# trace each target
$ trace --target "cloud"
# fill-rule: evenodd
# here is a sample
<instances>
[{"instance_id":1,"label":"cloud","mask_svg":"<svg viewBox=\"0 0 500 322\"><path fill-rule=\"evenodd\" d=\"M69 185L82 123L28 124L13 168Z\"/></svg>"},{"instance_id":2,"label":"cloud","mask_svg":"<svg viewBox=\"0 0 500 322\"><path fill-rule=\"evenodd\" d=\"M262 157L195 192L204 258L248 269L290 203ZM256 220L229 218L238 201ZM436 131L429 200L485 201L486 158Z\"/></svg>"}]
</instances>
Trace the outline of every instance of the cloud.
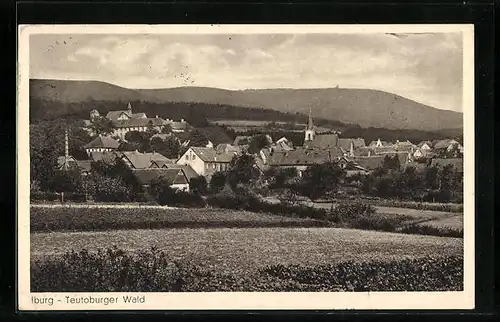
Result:
<instances>
[{"instance_id":1,"label":"cloud","mask_svg":"<svg viewBox=\"0 0 500 322\"><path fill-rule=\"evenodd\" d=\"M48 50L48 46L71 36L39 36L31 42L30 64L32 77L44 78L91 79L104 81L131 88L144 88L189 86L206 86L233 89L256 88L319 88L323 87L370 88L392 92L438 108L461 110L462 88L462 47L461 34L409 34L403 35L369 34L230 35L73 35L71 43Z\"/></svg>"}]
</instances>

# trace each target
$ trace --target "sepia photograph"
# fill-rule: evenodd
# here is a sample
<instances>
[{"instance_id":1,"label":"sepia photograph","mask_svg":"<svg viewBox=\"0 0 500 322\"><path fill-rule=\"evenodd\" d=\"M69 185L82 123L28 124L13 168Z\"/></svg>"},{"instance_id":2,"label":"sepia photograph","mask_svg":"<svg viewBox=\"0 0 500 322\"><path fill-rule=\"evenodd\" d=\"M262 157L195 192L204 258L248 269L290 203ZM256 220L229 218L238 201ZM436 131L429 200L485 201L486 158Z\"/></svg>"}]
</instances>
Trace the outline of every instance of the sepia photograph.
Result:
<instances>
[{"instance_id":1,"label":"sepia photograph","mask_svg":"<svg viewBox=\"0 0 500 322\"><path fill-rule=\"evenodd\" d=\"M435 25L170 25L28 25L19 27L18 126L18 239L20 308L32 310L131 309L281 309L474 308L474 50L472 25Z\"/></svg>"}]
</instances>

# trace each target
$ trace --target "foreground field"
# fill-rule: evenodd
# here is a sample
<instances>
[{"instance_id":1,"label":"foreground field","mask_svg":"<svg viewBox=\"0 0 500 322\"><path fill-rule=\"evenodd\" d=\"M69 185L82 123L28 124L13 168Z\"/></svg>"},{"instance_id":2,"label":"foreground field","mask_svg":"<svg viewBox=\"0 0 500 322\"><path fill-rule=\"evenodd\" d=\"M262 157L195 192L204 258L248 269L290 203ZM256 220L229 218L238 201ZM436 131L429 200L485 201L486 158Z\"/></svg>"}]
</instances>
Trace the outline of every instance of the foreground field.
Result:
<instances>
[{"instance_id":1,"label":"foreground field","mask_svg":"<svg viewBox=\"0 0 500 322\"><path fill-rule=\"evenodd\" d=\"M123 230L103 232L75 232L31 233L31 253L33 257L40 259L62 254L68 251L86 249L94 251L101 247L115 245L127 251L132 251L154 246L165 251L167 258L174 260L186 260L210 269L219 269L233 273L251 272L266 265L290 264L311 265L329 264L352 260L360 263L376 259L384 261L400 260L406 258L418 258L430 255L436 256L459 255L463 253L463 239L453 238L413 235L333 228L262 228L232 229L222 228L220 229L173 229L151 230Z\"/></svg>"}]
</instances>

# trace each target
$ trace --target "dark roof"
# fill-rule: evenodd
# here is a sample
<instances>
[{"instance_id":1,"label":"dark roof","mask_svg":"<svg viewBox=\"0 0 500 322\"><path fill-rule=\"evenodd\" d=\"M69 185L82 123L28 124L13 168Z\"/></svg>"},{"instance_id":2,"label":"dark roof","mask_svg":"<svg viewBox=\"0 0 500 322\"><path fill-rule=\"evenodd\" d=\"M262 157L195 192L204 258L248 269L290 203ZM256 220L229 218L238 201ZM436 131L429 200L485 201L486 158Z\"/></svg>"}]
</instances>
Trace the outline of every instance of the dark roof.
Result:
<instances>
[{"instance_id":1,"label":"dark roof","mask_svg":"<svg viewBox=\"0 0 500 322\"><path fill-rule=\"evenodd\" d=\"M368 147L364 146L366 147L361 147L357 149L354 150L354 156L364 156L375 155L375 152L373 148Z\"/></svg>"},{"instance_id":2,"label":"dark roof","mask_svg":"<svg viewBox=\"0 0 500 322\"><path fill-rule=\"evenodd\" d=\"M267 163L272 166L293 166L304 165L319 164L326 163L337 158L341 157L343 154L341 150L337 148L330 149L299 149L288 151L276 151L271 153L265 152L268 159Z\"/></svg>"},{"instance_id":3,"label":"dark roof","mask_svg":"<svg viewBox=\"0 0 500 322\"><path fill-rule=\"evenodd\" d=\"M189 125L189 124L185 122L171 121L166 121L166 124L168 124L171 126L172 130L177 131L182 131L187 129Z\"/></svg>"},{"instance_id":4,"label":"dark roof","mask_svg":"<svg viewBox=\"0 0 500 322\"><path fill-rule=\"evenodd\" d=\"M164 165L169 164L174 164L175 162L175 160L168 159L166 160L152 160L150 163L149 168L162 168Z\"/></svg>"},{"instance_id":5,"label":"dark roof","mask_svg":"<svg viewBox=\"0 0 500 322\"><path fill-rule=\"evenodd\" d=\"M444 140L437 140L433 142L433 148L438 150L441 149L447 149L450 145L454 145L458 146L459 143L455 140L450 139L446 139Z\"/></svg>"},{"instance_id":6,"label":"dark roof","mask_svg":"<svg viewBox=\"0 0 500 322\"><path fill-rule=\"evenodd\" d=\"M147 127L150 123L151 122L153 127L154 126L162 126L166 124L166 121L160 118L136 118L138 119L131 118L133 119L123 120L116 120L112 121L114 126L118 128L140 127Z\"/></svg>"},{"instance_id":7,"label":"dark roof","mask_svg":"<svg viewBox=\"0 0 500 322\"><path fill-rule=\"evenodd\" d=\"M84 148L107 148L116 149L120 145L119 142L112 138L108 136L102 136L100 135L97 137L89 143L84 146Z\"/></svg>"},{"instance_id":8,"label":"dark roof","mask_svg":"<svg viewBox=\"0 0 500 322\"><path fill-rule=\"evenodd\" d=\"M167 169L161 168L163 169L137 169L132 171L134 175L138 181L141 185L148 185L154 180L162 178L162 179L167 181L170 185L174 184L184 184L189 183L182 169Z\"/></svg>"},{"instance_id":9,"label":"dark roof","mask_svg":"<svg viewBox=\"0 0 500 322\"><path fill-rule=\"evenodd\" d=\"M117 156L121 155L121 153L118 153L114 151L109 151L105 152L92 152L91 151L90 156L93 161L102 161L108 163L113 163L115 160Z\"/></svg>"},{"instance_id":10,"label":"dark roof","mask_svg":"<svg viewBox=\"0 0 500 322\"><path fill-rule=\"evenodd\" d=\"M170 169L182 169L187 178L188 181L199 176L195 171L190 165L185 165L177 164L173 163L175 164L165 164L161 167L163 168Z\"/></svg>"},{"instance_id":11,"label":"dark roof","mask_svg":"<svg viewBox=\"0 0 500 322\"><path fill-rule=\"evenodd\" d=\"M338 141L338 146L346 151L348 151L350 150L351 142L353 143L353 148L355 149L366 146L364 139L360 138L339 138Z\"/></svg>"},{"instance_id":12,"label":"dark roof","mask_svg":"<svg viewBox=\"0 0 500 322\"><path fill-rule=\"evenodd\" d=\"M237 153L241 152L241 147L239 146L235 146L231 144L225 143L220 143L222 144L218 144L215 148L216 151L221 152L237 152Z\"/></svg>"},{"instance_id":13,"label":"dark roof","mask_svg":"<svg viewBox=\"0 0 500 322\"><path fill-rule=\"evenodd\" d=\"M123 114L127 115L130 119L131 117L131 115L128 110L118 110L114 111L110 111L106 114L106 118L112 121L113 121L117 120L120 115Z\"/></svg>"},{"instance_id":14,"label":"dark roof","mask_svg":"<svg viewBox=\"0 0 500 322\"><path fill-rule=\"evenodd\" d=\"M329 148L338 147L338 134L317 134L312 141L305 141L304 144L306 147L313 148Z\"/></svg>"},{"instance_id":15,"label":"dark roof","mask_svg":"<svg viewBox=\"0 0 500 322\"><path fill-rule=\"evenodd\" d=\"M172 161L159 153L155 152L149 153L141 153L137 151L125 151L121 154L131 163L133 168L138 169L145 169L150 167L152 161L166 162L170 162Z\"/></svg>"},{"instance_id":16,"label":"dark roof","mask_svg":"<svg viewBox=\"0 0 500 322\"><path fill-rule=\"evenodd\" d=\"M385 156L371 156L369 157L355 157L354 160L358 165L368 170L373 170L379 167L382 167Z\"/></svg>"},{"instance_id":17,"label":"dark roof","mask_svg":"<svg viewBox=\"0 0 500 322\"><path fill-rule=\"evenodd\" d=\"M447 165L451 165L459 172L463 172L463 159L459 158L442 158L444 159L438 158L433 158L431 162L431 166L438 166L443 167Z\"/></svg>"},{"instance_id":18,"label":"dark roof","mask_svg":"<svg viewBox=\"0 0 500 322\"><path fill-rule=\"evenodd\" d=\"M197 156L205 162L214 162L229 163L236 154L237 156L237 152L217 152L214 148L200 147L190 147Z\"/></svg>"}]
</instances>

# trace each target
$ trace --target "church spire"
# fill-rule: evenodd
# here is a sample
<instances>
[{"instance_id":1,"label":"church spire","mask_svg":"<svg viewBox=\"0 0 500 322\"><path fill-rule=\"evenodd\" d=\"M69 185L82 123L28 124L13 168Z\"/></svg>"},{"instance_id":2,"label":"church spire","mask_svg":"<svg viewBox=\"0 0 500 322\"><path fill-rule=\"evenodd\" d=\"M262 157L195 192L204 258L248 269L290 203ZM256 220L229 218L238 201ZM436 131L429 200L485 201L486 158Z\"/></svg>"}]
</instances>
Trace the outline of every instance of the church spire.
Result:
<instances>
[{"instance_id":1,"label":"church spire","mask_svg":"<svg viewBox=\"0 0 500 322\"><path fill-rule=\"evenodd\" d=\"M314 124L313 126L312 114L312 110L310 106L310 108L308 122L307 130L313 130Z\"/></svg>"}]
</instances>

